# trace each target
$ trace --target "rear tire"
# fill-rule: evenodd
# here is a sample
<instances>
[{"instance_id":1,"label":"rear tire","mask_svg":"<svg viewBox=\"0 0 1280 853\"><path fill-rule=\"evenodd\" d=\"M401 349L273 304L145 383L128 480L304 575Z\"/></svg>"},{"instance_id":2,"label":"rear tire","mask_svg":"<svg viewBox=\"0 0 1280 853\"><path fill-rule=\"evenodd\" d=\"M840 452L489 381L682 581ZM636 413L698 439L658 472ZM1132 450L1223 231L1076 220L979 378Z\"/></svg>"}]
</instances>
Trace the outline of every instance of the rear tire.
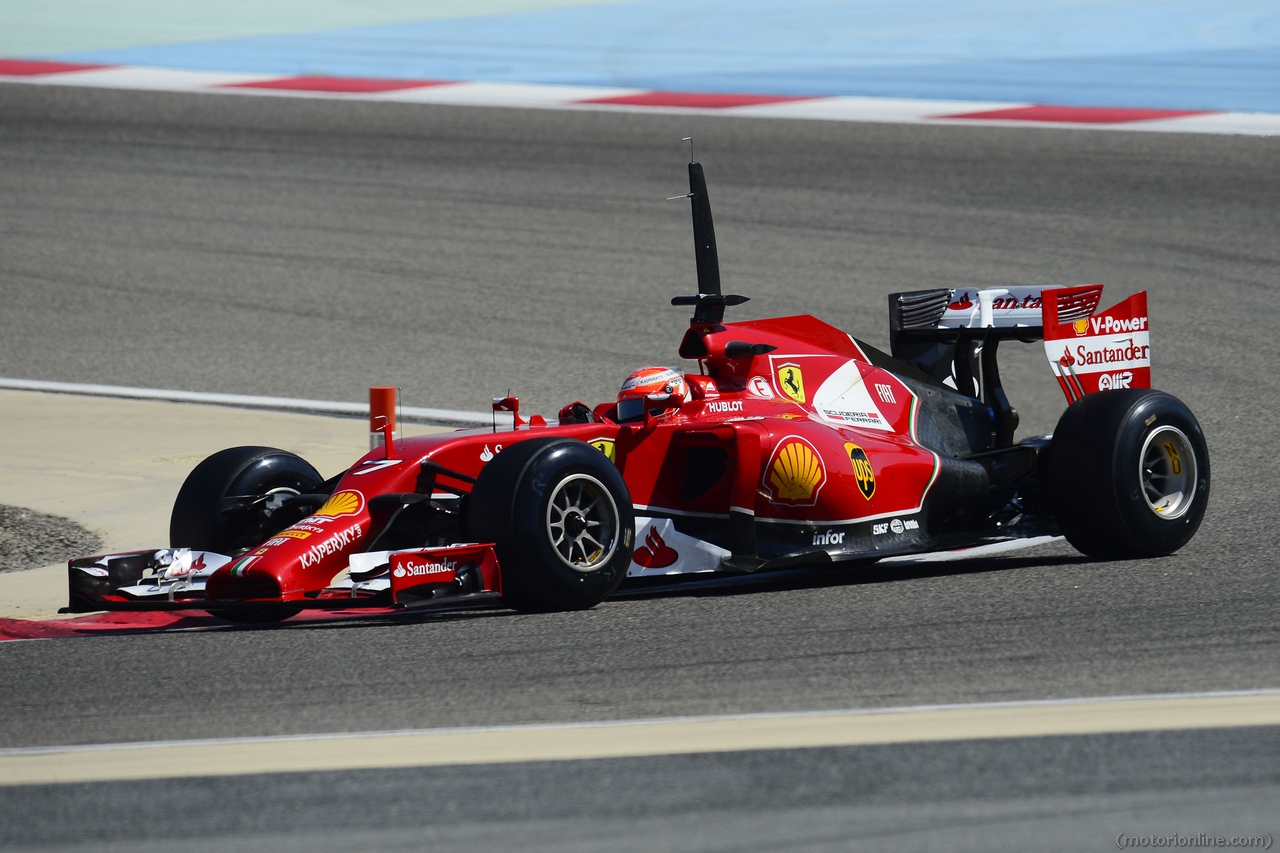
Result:
<instances>
[{"instance_id":1,"label":"rear tire","mask_svg":"<svg viewBox=\"0 0 1280 853\"><path fill-rule=\"evenodd\" d=\"M603 454L583 441L540 437L509 445L483 468L469 498L466 529L471 540L494 543L501 568L503 601L517 610L538 612L587 609L599 603L615 591L624 578L631 561L635 525L632 501L622 476Z\"/></svg>"},{"instance_id":2,"label":"rear tire","mask_svg":"<svg viewBox=\"0 0 1280 853\"><path fill-rule=\"evenodd\" d=\"M1196 418L1180 400L1166 393L1149 389L1117 389L1090 394L1070 405L1056 426L1049 453L1049 481L1054 513L1067 540L1080 551L1099 560L1162 556L1175 552L1193 537L1202 521L1209 494L1210 470L1207 446Z\"/></svg>"},{"instance_id":3,"label":"rear tire","mask_svg":"<svg viewBox=\"0 0 1280 853\"><path fill-rule=\"evenodd\" d=\"M257 544L276 531L268 529L270 520L258 509L237 513L223 513L223 500L231 496L311 493L321 486L323 478L309 463L292 453L268 447L244 446L222 450L205 459L188 475L175 500L170 522L170 546L212 551L229 556Z\"/></svg>"}]
</instances>

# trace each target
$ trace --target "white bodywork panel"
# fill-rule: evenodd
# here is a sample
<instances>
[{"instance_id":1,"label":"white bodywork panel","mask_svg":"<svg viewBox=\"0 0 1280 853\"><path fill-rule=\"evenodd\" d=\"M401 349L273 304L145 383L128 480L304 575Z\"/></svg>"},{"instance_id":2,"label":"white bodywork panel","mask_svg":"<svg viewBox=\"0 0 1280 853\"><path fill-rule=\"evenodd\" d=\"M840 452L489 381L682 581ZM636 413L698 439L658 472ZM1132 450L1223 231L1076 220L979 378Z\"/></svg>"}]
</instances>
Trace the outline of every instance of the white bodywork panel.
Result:
<instances>
[{"instance_id":1,"label":"white bodywork panel","mask_svg":"<svg viewBox=\"0 0 1280 853\"><path fill-rule=\"evenodd\" d=\"M880 411L878 405L873 401L864 381L858 362L851 359L835 371L824 381L813 396L813 404L822 420L829 423L892 432L893 428Z\"/></svg>"},{"instance_id":2,"label":"white bodywork panel","mask_svg":"<svg viewBox=\"0 0 1280 853\"><path fill-rule=\"evenodd\" d=\"M719 570L724 560L731 556L731 552L727 550L677 531L672 520L663 518L636 517L636 549L627 573L627 577L659 576L711 572Z\"/></svg>"}]
</instances>

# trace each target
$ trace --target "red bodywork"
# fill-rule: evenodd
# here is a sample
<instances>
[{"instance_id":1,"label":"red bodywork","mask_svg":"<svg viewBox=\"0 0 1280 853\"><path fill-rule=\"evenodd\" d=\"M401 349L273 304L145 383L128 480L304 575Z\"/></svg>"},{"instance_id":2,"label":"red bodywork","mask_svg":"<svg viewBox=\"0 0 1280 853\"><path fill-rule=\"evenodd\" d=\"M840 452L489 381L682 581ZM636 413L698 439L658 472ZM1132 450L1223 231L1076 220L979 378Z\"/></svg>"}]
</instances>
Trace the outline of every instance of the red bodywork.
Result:
<instances>
[{"instance_id":1,"label":"red bodywork","mask_svg":"<svg viewBox=\"0 0 1280 853\"><path fill-rule=\"evenodd\" d=\"M725 324L725 309L748 300L721 291L713 223L702 166L691 161L688 172L699 289L671 301L695 310L678 352L699 367L686 375L688 397L665 391L594 407L572 402L553 425L537 414L523 420L514 397L493 400L494 413L510 414L512 426L396 439L394 413L385 400L370 413L384 441L318 494L294 494L272 507L275 491L221 497L223 513L262 507L261 520L242 544L316 506L314 511L237 557L182 548L71 560L71 609L201 606L229 612L268 603L297 607L419 605L441 599L464 605L503 594L498 554L506 554L512 602L520 598L519 547L495 520L503 510L488 488L541 451L530 447L490 470L474 500L467 497L486 463L520 442L543 437L581 440L597 449L619 470L634 508L635 526L619 540L631 553L630 568L612 575L611 595L623 577L749 571L828 562L858 562L1060 532L1041 472L1051 436L1013 440L1019 420L1001 385L996 357L999 341L1044 339L1048 360L1070 401L1101 389L1150 387L1150 367L1145 294L1138 294L1095 317L1101 284L1066 288L1016 285L958 293L950 287L890 294L890 353L881 353L810 315ZM599 460L572 444L571 451L600 473ZM496 542L460 542L479 529ZM538 480L511 482L540 495ZM634 406L638 420L619 421Z\"/></svg>"},{"instance_id":2,"label":"red bodywork","mask_svg":"<svg viewBox=\"0 0 1280 853\"><path fill-rule=\"evenodd\" d=\"M701 344L703 375L689 375L693 396L671 417L624 425L610 422L467 430L396 440L391 449L373 449L344 475L328 504L212 574L206 592L209 602L254 599L299 601L318 596L345 567L371 528L369 500L380 494L414 492L424 460L475 478L487 460L515 442L546 435L577 438L596 446L619 467L638 513L723 518L733 509L753 514L757 521L797 522L807 526L846 523L917 513L938 471L937 455L916 443L913 428L917 398L896 376L872 365L851 336L812 317L805 315L779 319L691 327L685 346ZM817 410L813 396L841 369L875 397L873 411ZM685 496L687 455L701 448L721 448L728 456L721 476L700 494ZM723 352L730 341L776 347L768 353L730 360ZM441 477L435 488L464 492L467 484ZM876 429L860 423L879 416Z\"/></svg>"}]
</instances>

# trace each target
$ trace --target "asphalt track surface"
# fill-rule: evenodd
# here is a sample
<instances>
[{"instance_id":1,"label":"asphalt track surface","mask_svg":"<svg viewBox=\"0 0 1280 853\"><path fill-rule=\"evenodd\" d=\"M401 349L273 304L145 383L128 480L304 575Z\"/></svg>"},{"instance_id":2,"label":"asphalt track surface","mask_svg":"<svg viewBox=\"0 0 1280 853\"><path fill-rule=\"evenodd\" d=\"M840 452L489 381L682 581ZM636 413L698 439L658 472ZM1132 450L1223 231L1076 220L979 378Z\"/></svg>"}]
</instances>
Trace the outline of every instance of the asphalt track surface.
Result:
<instances>
[{"instance_id":1,"label":"asphalt track surface","mask_svg":"<svg viewBox=\"0 0 1280 853\"><path fill-rule=\"evenodd\" d=\"M666 300L694 286L687 204L662 200L684 190L682 135L694 134L709 175L726 289L753 297L737 317L809 311L885 347L885 292L936 285L1108 281L1110 299L1150 290L1156 384L1181 396L1201 418L1213 457L1213 495L1200 535L1178 555L1162 560L1091 564L1063 545L967 564L810 576L750 590L624 598L581 614L470 614L376 625L280 628L0 644L0 746L797 710L1280 687L1280 596L1272 516L1280 480L1275 304L1280 257L1280 140L1067 130L956 128L433 107L7 87L0 90L0 374L28 378L355 401L370 384L403 384L407 404L474 410L508 386L537 410L607 398L633 366L670 362L686 317ZM983 746L959 764L937 745L760 753L755 777L731 764L707 778L689 758L495 769L488 790L531 805L473 840L481 848L511 846L536 822L556 839L595 831L591 780L654 779L600 812L638 848L684 844L697 825L739 850L767 823L834 832L795 849L834 849L858 827L915 813L946 828L963 822L987 850L1042 830L1063 849L1110 845L1143 803L1197 832L1212 814L1260 822L1276 781L1272 729L1193 736L1038 739ZM77 848L154 837L121 818L111 785L21 790L91 815L44 836L58 822L5 793L6 823ZM268 818L370 786L372 776L307 774L285 779L295 797L245 808L210 796L214 815L257 815L220 823L225 840L248 845L290 830ZM1028 432L1050 431L1063 404L1039 354L1028 348L1005 372ZM778 784L806 778L864 779L885 798L833 782L811 805L746 782L731 807L694 796L654 799L654 787L701 791L776 772ZM970 809L962 779L1004 760L1038 785L996 785ZM459 790L444 770L397 778L452 816L468 804L428 794ZM386 817L376 844L412 847L412 819ZM1095 748L1139 767L1116 781L1081 755ZM1231 773L1219 777L1196 747L1218 736ZM188 804L237 783L185 783Z\"/></svg>"},{"instance_id":2,"label":"asphalt track surface","mask_svg":"<svg viewBox=\"0 0 1280 853\"><path fill-rule=\"evenodd\" d=\"M100 850L124 853L278 851L473 851L477 850L564 851L760 851L1078 851L1115 849L1117 835L1275 835L1274 804L1280 791L1280 728L1008 740L590 761L135 782L118 785L0 788L0 844L13 851Z\"/></svg>"}]
</instances>

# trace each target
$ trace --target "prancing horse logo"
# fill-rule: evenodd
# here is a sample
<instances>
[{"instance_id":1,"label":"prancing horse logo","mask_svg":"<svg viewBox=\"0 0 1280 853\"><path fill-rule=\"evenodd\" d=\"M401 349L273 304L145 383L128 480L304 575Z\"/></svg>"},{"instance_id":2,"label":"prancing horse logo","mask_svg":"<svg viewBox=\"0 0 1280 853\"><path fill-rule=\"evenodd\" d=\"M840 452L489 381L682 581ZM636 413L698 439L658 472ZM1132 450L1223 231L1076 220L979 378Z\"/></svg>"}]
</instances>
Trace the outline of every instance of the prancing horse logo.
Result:
<instances>
[{"instance_id":1,"label":"prancing horse logo","mask_svg":"<svg viewBox=\"0 0 1280 853\"><path fill-rule=\"evenodd\" d=\"M779 366L776 371L777 385L787 397L798 403L806 403L803 374L799 366L792 363L787 363Z\"/></svg>"}]
</instances>

